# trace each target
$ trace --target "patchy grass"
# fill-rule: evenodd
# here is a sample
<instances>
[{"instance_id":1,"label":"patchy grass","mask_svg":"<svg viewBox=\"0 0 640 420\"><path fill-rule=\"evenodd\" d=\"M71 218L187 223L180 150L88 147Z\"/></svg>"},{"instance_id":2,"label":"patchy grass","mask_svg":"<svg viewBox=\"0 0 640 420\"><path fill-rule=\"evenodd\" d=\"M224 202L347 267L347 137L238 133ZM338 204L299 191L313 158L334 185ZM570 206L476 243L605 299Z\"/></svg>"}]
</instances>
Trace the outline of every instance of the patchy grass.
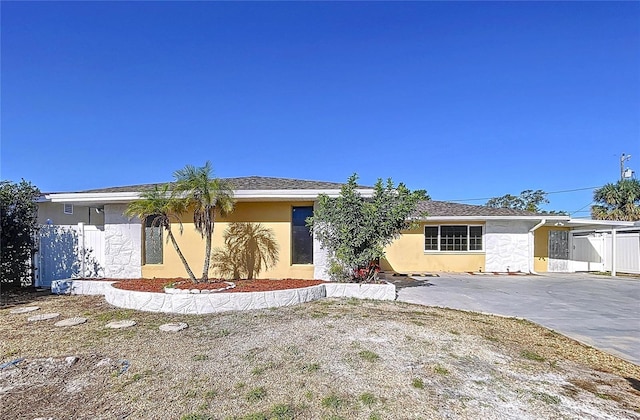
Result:
<instances>
[{"instance_id":1,"label":"patchy grass","mask_svg":"<svg viewBox=\"0 0 640 420\"><path fill-rule=\"evenodd\" d=\"M374 404L375 404L377 400L375 396L370 392L366 392L361 394L358 398L361 403L368 407L370 407Z\"/></svg>"},{"instance_id":2,"label":"patchy grass","mask_svg":"<svg viewBox=\"0 0 640 420\"><path fill-rule=\"evenodd\" d=\"M369 361L367 362L372 362L376 361L380 359L380 356L374 352L367 350L363 350L358 353L359 356L364 360Z\"/></svg>"},{"instance_id":3,"label":"patchy grass","mask_svg":"<svg viewBox=\"0 0 640 420\"><path fill-rule=\"evenodd\" d=\"M434 372L440 375L447 375L449 374L449 370L439 364L434 367Z\"/></svg>"},{"instance_id":4,"label":"patchy grass","mask_svg":"<svg viewBox=\"0 0 640 420\"><path fill-rule=\"evenodd\" d=\"M311 364L306 364L302 367L302 371L305 372L311 373L316 372L320 369L320 364L318 363L309 363Z\"/></svg>"},{"instance_id":5,"label":"patchy grass","mask_svg":"<svg viewBox=\"0 0 640 420\"><path fill-rule=\"evenodd\" d=\"M265 398L267 394L266 389L263 387L257 387L248 392L245 396L246 400L249 402L256 402L261 400Z\"/></svg>"},{"instance_id":6,"label":"patchy grass","mask_svg":"<svg viewBox=\"0 0 640 420\"><path fill-rule=\"evenodd\" d=\"M546 360L544 357L532 351L528 350L525 350L521 351L520 356L528 360L536 361L538 362L542 362Z\"/></svg>"},{"instance_id":7,"label":"patchy grass","mask_svg":"<svg viewBox=\"0 0 640 420\"><path fill-rule=\"evenodd\" d=\"M27 323L27 315L9 315L9 307L0 309L0 364L24 358L18 365L0 370L3 410L16 418L67 418L71 412L78 418L145 418L245 420L268 419L346 419L363 420L420 418L483 418L489 412L500 412L504 418L529 418L533 412L540 418L583 418L587 412L593 418L637 418L640 411L640 367L594 349L526 321L393 302L357 301L330 299L286 308L196 316L129 311L111 307L100 297L72 296L40 296L33 302L22 296L21 305L38 303L42 312L60 312L62 317L86 316L89 322L72 328L57 328L51 322ZM139 325L126 330L106 330L103 325L115 319L134 319ZM156 326L169 322L187 322L190 328L173 334L159 332ZM78 361L68 367L65 357L76 356ZM65 394L65 404L49 404L60 399ZM489 341L486 337L497 337L500 341Z\"/></svg>"},{"instance_id":8,"label":"patchy grass","mask_svg":"<svg viewBox=\"0 0 640 420\"><path fill-rule=\"evenodd\" d=\"M417 389L424 389L425 387L425 385L422 379L418 378L414 378L412 381L412 386Z\"/></svg>"},{"instance_id":9,"label":"patchy grass","mask_svg":"<svg viewBox=\"0 0 640 420\"><path fill-rule=\"evenodd\" d=\"M339 397L335 394L330 394L322 399L321 403L323 407L334 410L338 410L345 406L347 404L346 400L343 399Z\"/></svg>"},{"instance_id":10,"label":"patchy grass","mask_svg":"<svg viewBox=\"0 0 640 420\"><path fill-rule=\"evenodd\" d=\"M551 395L547 393L543 392L533 392L534 398L535 398L546 403L547 404L558 404L562 401L559 397Z\"/></svg>"}]
</instances>

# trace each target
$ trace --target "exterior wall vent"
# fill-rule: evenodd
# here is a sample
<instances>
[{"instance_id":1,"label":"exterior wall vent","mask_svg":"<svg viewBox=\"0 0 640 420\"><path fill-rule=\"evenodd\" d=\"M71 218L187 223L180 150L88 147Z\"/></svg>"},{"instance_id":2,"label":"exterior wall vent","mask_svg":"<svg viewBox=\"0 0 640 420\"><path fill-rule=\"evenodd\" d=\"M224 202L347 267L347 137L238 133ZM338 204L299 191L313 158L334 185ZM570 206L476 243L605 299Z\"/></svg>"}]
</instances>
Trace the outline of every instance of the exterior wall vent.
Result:
<instances>
[{"instance_id":1,"label":"exterior wall vent","mask_svg":"<svg viewBox=\"0 0 640 420\"><path fill-rule=\"evenodd\" d=\"M73 204L69 204L65 203L64 206L64 214L73 214Z\"/></svg>"}]
</instances>

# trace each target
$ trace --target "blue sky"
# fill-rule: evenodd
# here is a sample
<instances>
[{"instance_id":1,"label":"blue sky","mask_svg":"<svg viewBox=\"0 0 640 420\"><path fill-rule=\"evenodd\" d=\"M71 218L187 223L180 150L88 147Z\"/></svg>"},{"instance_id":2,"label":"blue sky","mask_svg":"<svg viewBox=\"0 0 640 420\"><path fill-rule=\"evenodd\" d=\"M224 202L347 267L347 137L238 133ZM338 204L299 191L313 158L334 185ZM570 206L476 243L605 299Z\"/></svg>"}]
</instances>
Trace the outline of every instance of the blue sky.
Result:
<instances>
[{"instance_id":1,"label":"blue sky","mask_svg":"<svg viewBox=\"0 0 640 420\"><path fill-rule=\"evenodd\" d=\"M87 2L1 2L1 179L27 179L45 191L64 191L171 180L172 173L186 164L200 165L211 159L218 177L255 175L342 181L356 171L365 185L390 176L414 189L426 189L435 200L481 199L534 188L552 192L599 186L618 179L620 154L633 154L628 166L640 173L640 2L451 2L369 3ZM592 191L551 194L548 208L567 211L588 210ZM466 202L481 205L486 199Z\"/></svg>"}]
</instances>

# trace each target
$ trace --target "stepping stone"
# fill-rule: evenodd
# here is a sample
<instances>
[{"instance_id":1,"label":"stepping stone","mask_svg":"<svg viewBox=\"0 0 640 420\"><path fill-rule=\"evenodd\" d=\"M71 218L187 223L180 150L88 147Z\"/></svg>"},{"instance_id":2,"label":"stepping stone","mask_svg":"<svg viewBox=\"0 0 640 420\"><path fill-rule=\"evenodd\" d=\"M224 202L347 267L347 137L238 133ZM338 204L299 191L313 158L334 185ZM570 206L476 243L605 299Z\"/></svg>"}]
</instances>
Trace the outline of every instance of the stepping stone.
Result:
<instances>
[{"instance_id":1,"label":"stepping stone","mask_svg":"<svg viewBox=\"0 0 640 420\"><path fill-rule=\"evenodd\" d=\"M185 329L189 326L188 325L187 323L179 322L177 323L170 323L164 324L159 327L160 331L169 332L177 332Z\"/></svg>"},{"instance_id":2,"label":"stepping stone","mask_svg":"<svg viewBox=\"0 0 640 420\"><path fill-rule=\"evenodd\" d=\"M49 320L55 318L56 318L61 314L57 313L44 313L46 314L35 315L28 318L28 321L31 322Z\"/></svg>"},{"instance_id":3,"label":"stepping stone","mask_svg":"<svg viewBox=\"0 0 640 420\"><path fill-rule=\"evenodd\" d=\"M87 318L79 317L73 317L56 322L54 325L58 327L68 327L78 325L87 322Z\"/></svg>"},{"instance_id":4,"label":"stepping stone","mask_svg":"<svg viewBox=\"0 0 640 420\"><path fill-rule=\"evenodd\" d=\"M68 366L71 366L75 364L79 359L77 356L70 356L65 358L65 362L66 362Z\"/></svg>"},{"instance_id":5,"label":"stepping stone","mask_svg":"<svg viewBox=\"0 0 640 420\"><path fill-rule=\"evenodd\" d=\"M27 307L23 307L10 310L10 314L21 314L35 311L40 309L40 307L36 306L29 306Z\"/></svg>"},{"instance_id":6,"label":"stepping stone","mask_svg":"<svg viewBox=\"0 0 640 420\"><path fill-rule=\"evenodd\" d=\"M104 326L108 328L118 329L131 327L136 325L136 322L132 320L123 320L121 321L114 321L109 323Z\"/></svg>"}]
</instances>

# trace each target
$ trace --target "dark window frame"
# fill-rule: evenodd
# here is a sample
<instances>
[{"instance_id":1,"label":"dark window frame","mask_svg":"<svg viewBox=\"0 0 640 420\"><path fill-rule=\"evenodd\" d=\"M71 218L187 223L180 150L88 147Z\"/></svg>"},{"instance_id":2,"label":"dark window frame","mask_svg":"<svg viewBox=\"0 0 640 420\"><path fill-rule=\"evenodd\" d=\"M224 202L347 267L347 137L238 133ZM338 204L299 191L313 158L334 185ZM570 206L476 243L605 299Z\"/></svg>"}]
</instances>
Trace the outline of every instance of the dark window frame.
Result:
<instances>
[{"instance_id":1,"label":"dark window frame","mask_svg":"<svg viewBox=\"0 0 640 420\"><path fill-rule=\"evenodd\" d=\"M451 253L484 252L485 237L485 225L475 224L458 224L456 225L423 225L423 231L424 237L423 252L428 253Z\"/></svg>"},{"instance_id":2,"label":"dark window frame","mask_svg":"<svg viewBox=\"0 0 640 420\"><path fill-rule=\"evenodd\" d=\"M310 228L306 226L306 219L311 216L313 216L313 206L292 206L291 211L291 265L308 265L313 264L313 237L310 233ZM305 217L296 217L295 212L300 210L300 214Z\"/></svg>"}]
</instances>

